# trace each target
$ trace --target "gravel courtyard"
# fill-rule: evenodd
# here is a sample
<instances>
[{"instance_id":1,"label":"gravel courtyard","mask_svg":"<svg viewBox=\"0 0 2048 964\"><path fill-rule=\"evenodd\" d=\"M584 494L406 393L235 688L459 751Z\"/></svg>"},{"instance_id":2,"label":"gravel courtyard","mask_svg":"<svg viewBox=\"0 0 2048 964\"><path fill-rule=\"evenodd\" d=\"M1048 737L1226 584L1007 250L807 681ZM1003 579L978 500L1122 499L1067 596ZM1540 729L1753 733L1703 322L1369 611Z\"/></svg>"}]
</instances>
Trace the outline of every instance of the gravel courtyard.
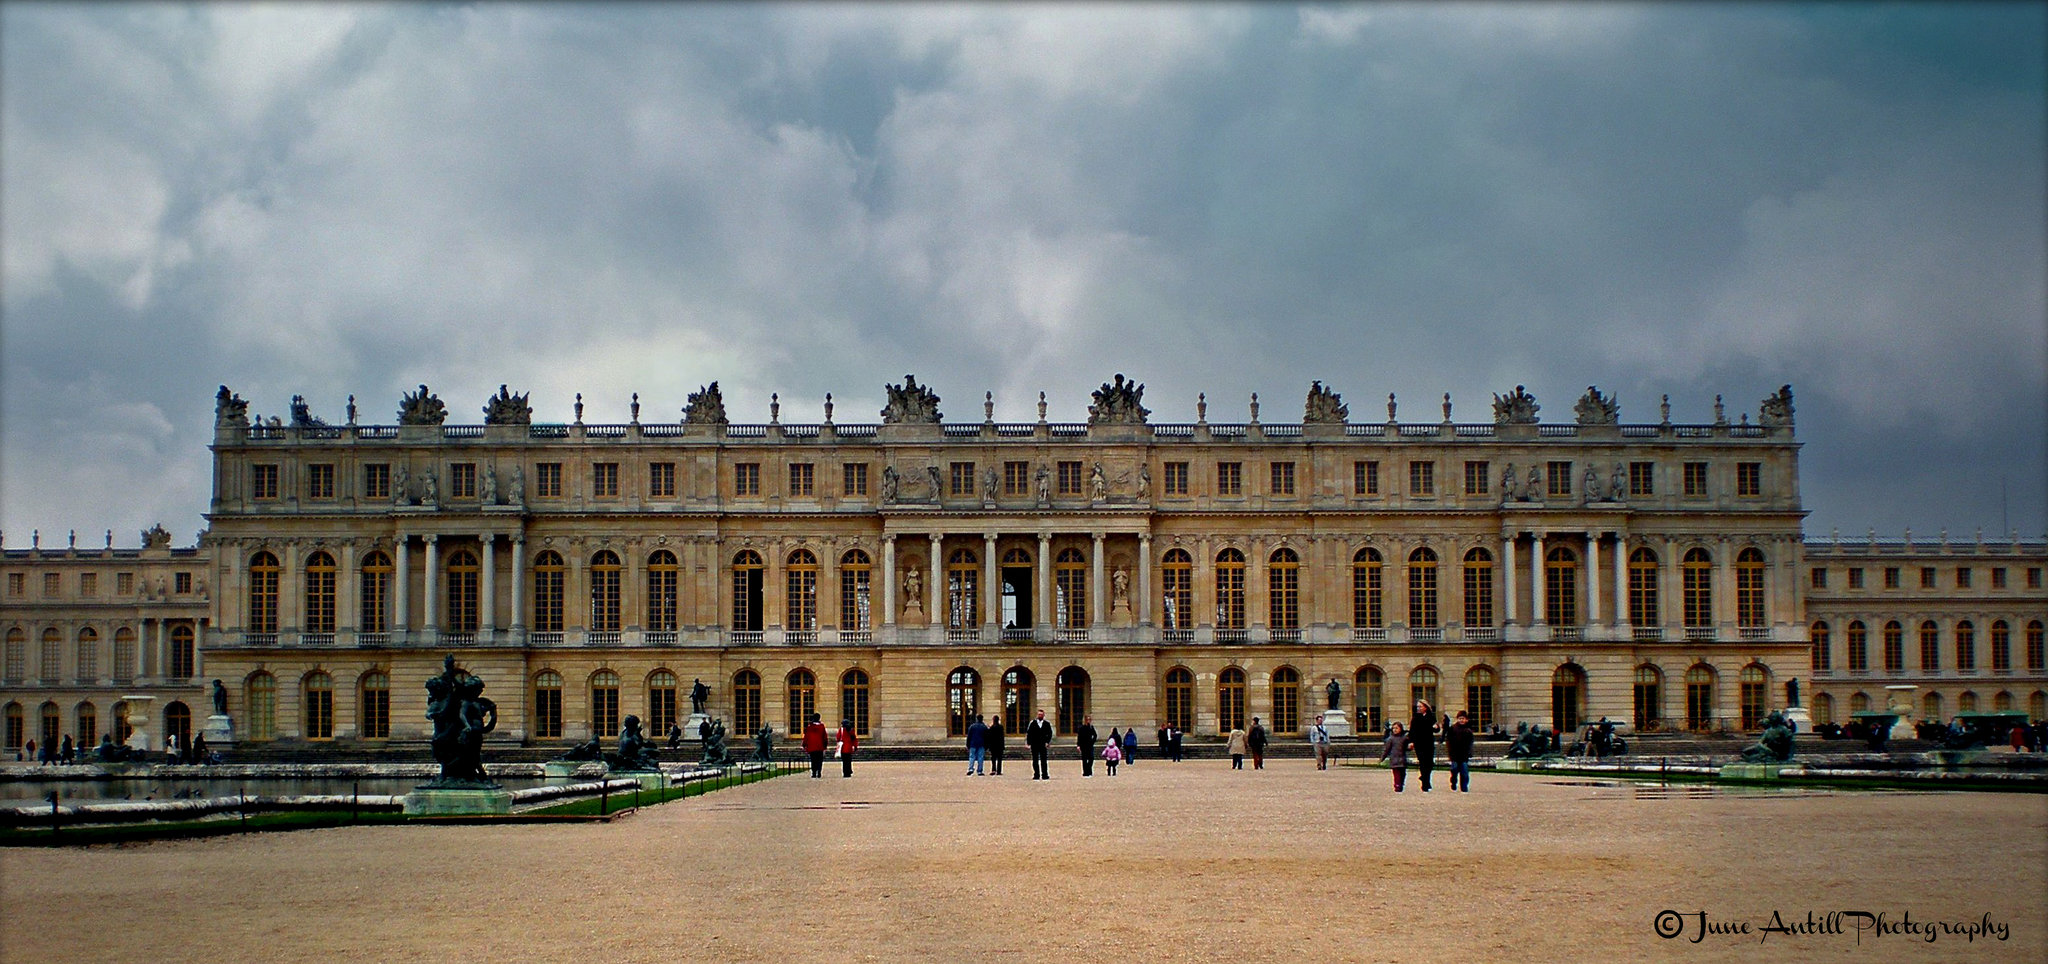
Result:
<instances>
[{"instance_id":1,"label":"gravel courtyard","mask_svg":"<svg viewBox=\"0 0 2048 964\"><path fill-rule=\"evenodd\" d=\"M1972 793L1742 792L1604 785L1562 777L1477 774L1472 794L1409 791L1396 796L1385 771L1345 768L1319 773L1308 760L1269 761L1265 771L1232 772L1224 762L1149 762L1083 781L1069 750L1048 783L1030 781L1028 761L1013 761L1005 778L967 777L953 763L861 763L853 780L792 776L645 810L608 824L350 828L88 849L0 851L0 961L55 961L1185 961L1806 960L2041 961L2048 946L2048 796ZM1845 911L1909 918L1915 930L1881 934ZM1785 925L1840 925L1838 934L1759 933L1775 911ZM1701 911L1709 924L1749 925L1751 933L1695 935ZM1682 912L1675 940L1654 932L1662 910ZM1960 926L1987 920L2008 930L1970 936Z\"/></svg>"}]
</instances>

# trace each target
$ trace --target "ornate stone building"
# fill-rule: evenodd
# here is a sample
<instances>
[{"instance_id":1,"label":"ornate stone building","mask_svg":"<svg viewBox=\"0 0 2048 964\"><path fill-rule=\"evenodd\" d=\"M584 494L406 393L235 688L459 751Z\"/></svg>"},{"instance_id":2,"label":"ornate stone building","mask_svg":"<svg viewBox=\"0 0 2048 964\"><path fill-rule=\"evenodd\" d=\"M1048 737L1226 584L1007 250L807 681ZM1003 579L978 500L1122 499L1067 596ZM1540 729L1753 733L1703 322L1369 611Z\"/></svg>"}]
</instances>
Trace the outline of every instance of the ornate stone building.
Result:
<instances>
[{"instance_id":1,"label":"ornate stone building","mask_svg":"<svg viewBox=\"0 0 2048 964\"><path fill-rule=\"evenodd\" d=\"M1356 421L1335 391L1313 385L1296 420L1229 422L1154 423L1139 384L1118 377L1097 391L1085 423L1036 422L998 423L985 393L980 421L943 421L938 395L907 376L874 423L819 423L731 424L716 383L692 394L680 420L616 424L584 423L534 424L525 397L500 388L477 425L447 425L446 406L423 385L403 399L397 425L326 425L295 399L290 423L251 424L239 397L218 395L211 529L186 557L217 592L189 617L201 640L199 677L226 679L239 740L420 739L427 679L447 652L485 680L500 709L499 738L545 742L614 733L629 712L665 732L695 679L712 687L711 709L739 733L766 722L785 733L813 711L888 742L940 741L978 713L1005 713L1014 725L1042 707L1064 732L1089 715L1099 727L1175 725L1206 736L1259 716L1281 733L1295 732L1321 712L1331 680L1355 726L1377 731L1419 695L1510 728L1521 720L1567 726L1604 715L1650 728L1743 729L1784 701L1786 681L1812 678L1791 393L1773 394L1751 418L1689 424L1620 424L1615 401L1590 388L1567 423L1544 423L1525 390L1496 396L1491 422L1424 421ZM43 705L49 680L9 672L0 703ZM44 624L8 597L0 626L34 637ZM8 554L9 580L57 560ZM164 684L182 699L197 699L196 677ZM1826 676L1814 689L1843 702Z\"/></svg>"}]
</instances>

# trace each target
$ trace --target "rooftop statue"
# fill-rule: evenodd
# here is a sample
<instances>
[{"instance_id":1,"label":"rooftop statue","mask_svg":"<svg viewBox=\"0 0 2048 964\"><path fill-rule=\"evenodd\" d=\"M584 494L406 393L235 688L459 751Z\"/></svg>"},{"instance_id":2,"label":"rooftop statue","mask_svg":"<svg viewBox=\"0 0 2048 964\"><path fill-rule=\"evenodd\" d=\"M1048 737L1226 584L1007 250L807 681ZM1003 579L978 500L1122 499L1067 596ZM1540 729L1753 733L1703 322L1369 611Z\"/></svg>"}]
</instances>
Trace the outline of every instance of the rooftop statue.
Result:
<instances>
[{"instance_id":1,"label":"rooftop statue","mask_svg":"<svg viewBox=\"0 0 2048 964\"><path fill-rule=\"evenodd\" d=\"M327 424L324 420L314 416L310 412L310 408L303 395L294 395L291 400L290 409L291 416L290 421L291 426L297 428L323 427Z\"/></svg>"},{"instance_id":2,"label":"rooftop statue","mask_svg":"<svg viewBox=\"0 0 2048 964\"><path fill-rule=\"evenodd\" d=\"M700 386L699 390L690 394L683 412L683 423L693 425L723 426L729 423L718 382L714 381L707 386Z\"/></svg>"},{"instance_id":3,"label":"rooftop statue","mask_svg":"<svg viewBox=\"0 0 2048 964\"><path fill-rule=\"evenodd\" d=\"M1586 392L1578 401L1575 407L1576 422L1582 425L1605 424L1617 424L1619 417L1619 408L1618 399L1603 394L1595 386L1589 386Z\"/></svg>"},{"instance_id":4,"label":"rooftop statue","mask_svg":"<svg viewBox=\"0 0 2048 964\"><path fill-rule=\"evenodd\" d=\"M913 375L906 374L903 385L885 385L888 401L887 406L880 412L886 424L937 424L942 420L938 405L941 399L928 387L917 384Z\"/></svg>"},{"instance_id":5,"label":"rooftop statue","mask_svg":"<svg viewBox=\"0 0 2048 964\"><path fill-rule=\"evenodd\" d=\"M1325 388L1319 380L1313 382L1307 397L1303 422L1307 424L1342 424L1348 419L1348 407L1343 402L1340 394L1333 390Z\"/></svg>"},{"instance_id":6,"label":"rooftop statue","mask_svg":"<svg viewBox=\"0 0 2048 964\"><path fill-rule=\"evenodd\" d=\"M151 549L168 548L171 541L171 533L158 522L150 528L141 531L141 541L144 548Z\"/></svg>"},{"instance_id":7,"label":"rooftop statue","mask_svg":"<svg viewBox=\"0 0 2048 964\"><path fill-rule=\"evenodd\" d=\"M1114 381L1104 383L1101 388L1092 393L1094 403L1089 406L1089 425L1144 424L1150 412L1141 404L1144 386L1134 381L1127 381L1122 373L1114 375Z\"/></svg>"},{"instance_id":8,"label":"rooftop statue","mask_svg":"<svg viewBox=\"0 0 2048 964\"><path fill-rule=\"evenodd\" d=\"M400 409L398 413L401 425L440 425L446 420L446 407L438 397L433 395L425 384L421 384L417 392L407 393L402 397Z\"/></svg>"},{"instance_id":9,"label":"rooftop statue","mask_svg":"<svg viewBox=\"0 0 2048 964\"><path fill-rule=\"evenodd\" d=\"M511 394L506 385L501 384L499 394L488 399L482 410L487 425L530 425L532 420L532 412L527 393Z\"/></svg>"},{"instance_id":10,"label":"rooftop statue","mask_svg":"<svg viewBox=\"0 0 2048 964\"><path fill-rule=\"evenodd\" d=\"M1527 392L1525 386L1517 385L1513 392L1505 396L1495 392L1493 404L1495 424L1533 424L1539 421L1537 414L1540 408L1533 395Z\"/></svg>"},{"instance_id":11,"label":"rooftop statue","mask_svg":"<svg viewBox=\"0 0 2048 964\"><path fill-rule=\"evenodd\" d=\"M231 392L225 385L221 385L216 396L216 427L231 426L245 428L249 426L248 403L238 395Z\"/></svg>"},{"instance_id":12,"label":"rooftop statue","mask_svg":"<svg viewBox=\"0 0 2048 964\"><path fill-rule=\"evenodd\" d=\"M1781 387L1779 391L1761 401L1759 411L1759 424L1767 427L1790 426L1794 423L1793 393L1789 384Z\"/></svg>"}]
</instances>

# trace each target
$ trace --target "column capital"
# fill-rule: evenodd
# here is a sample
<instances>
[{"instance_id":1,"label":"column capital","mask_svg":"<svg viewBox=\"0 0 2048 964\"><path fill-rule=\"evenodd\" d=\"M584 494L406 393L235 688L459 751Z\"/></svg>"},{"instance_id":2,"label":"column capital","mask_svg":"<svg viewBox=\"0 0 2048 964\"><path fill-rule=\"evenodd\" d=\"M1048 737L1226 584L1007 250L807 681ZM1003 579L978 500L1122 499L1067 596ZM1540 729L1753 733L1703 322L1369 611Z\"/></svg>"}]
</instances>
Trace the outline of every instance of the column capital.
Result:
<instances>
[{"instance_id":1,"label":"column capital","mask_svg":"<svg viewBox=\"0 0 2048 964\"><path fill-rule=\"evenodd\" d=\"M894 533L888 533L883 535L882 540L885 544L893 545L897 538L898 534Z\"/></svg>"},{"instance_id":2,"label":"column capital","mask_svg":"<svg viewBox=\"0 0 2048 964\"><path fill-rule=\"evenodd\" d=\"M437 543L439 536L437 533L427 533L422 536L423 541L431 545Z\"/></svg>"}]
</instances>

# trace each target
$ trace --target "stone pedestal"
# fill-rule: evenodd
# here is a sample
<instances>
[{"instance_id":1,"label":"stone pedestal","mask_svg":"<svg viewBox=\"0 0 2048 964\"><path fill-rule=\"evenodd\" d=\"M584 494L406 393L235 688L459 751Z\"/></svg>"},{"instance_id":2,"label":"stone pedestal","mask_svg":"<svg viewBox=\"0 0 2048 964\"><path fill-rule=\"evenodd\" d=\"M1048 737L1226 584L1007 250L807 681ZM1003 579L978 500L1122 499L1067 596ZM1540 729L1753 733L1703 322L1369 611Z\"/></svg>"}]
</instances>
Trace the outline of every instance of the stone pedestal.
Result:
<instances>
[{"instance_id":1,"label":"stone pedestal","mask_svg":"<svg viewBox=\"0 0 2048 964\"><path fill-rule=\"evenodd\" d=\"M408 815L433 816L487 815L507 814L511 813L512 793L505 789L459 789L417 788L403 798L403 812Z\"/></svg>"},{"instance_id":2,"label":"stone pedestal","mask_svg":"<svg viewBox=\"0 0 2048 964\"><path fill-rule=\"evenodd\" d=\"M1332 738L1349 737L1353 735L1351 718L1345 711L1338 709L1325 710L1322 716L1322 722L1325 729Z\"/></svg>"},{"instance_id":3,"label":"stone pedestal","mask_svg":"<svg viewBox=\"0 0 2048 964\"><path fill-rule=\"evenodd\" d=\"M710 715L696 711L690 715L682 725L684 744L688 743L699 739L700 727L711 720Z\"/></svg>"},{"instance_id":4,"label":"stone pedestal","mask_svg":"<svg viewBox=\"0 0 2048 964\"><path fill-rule=\"evenodd\" d=\"M205 740L209 747L227 747L235 742L233 727L230 717L218 713L208 717L201 726L199 733Z\"/></svg>"},{"instance_id":5,"label":"stone pedestal","mask_svg":"<svg viewBox=\"0 0 2048 964\"><path fill-rule=\"evenodd\" d=\"M606 775L606 779L627 779L637 781L643 790L651 792L665 789L668 785L667 776L660 771L623 771L613 770Z\"/></svg>"},{"instance_id":6,"label":"stone pedestal","mask_svg":"<svg viewBox=\"0 0 2048 964\"><path fill-rule=\"evenodd\" d=\"M1809 734L1813 733L1811 718L1806 708L1799 706L1793 706L1782 711L1784 716L1793 726L1795 734Z\"/></svg>"}]
</instances>

